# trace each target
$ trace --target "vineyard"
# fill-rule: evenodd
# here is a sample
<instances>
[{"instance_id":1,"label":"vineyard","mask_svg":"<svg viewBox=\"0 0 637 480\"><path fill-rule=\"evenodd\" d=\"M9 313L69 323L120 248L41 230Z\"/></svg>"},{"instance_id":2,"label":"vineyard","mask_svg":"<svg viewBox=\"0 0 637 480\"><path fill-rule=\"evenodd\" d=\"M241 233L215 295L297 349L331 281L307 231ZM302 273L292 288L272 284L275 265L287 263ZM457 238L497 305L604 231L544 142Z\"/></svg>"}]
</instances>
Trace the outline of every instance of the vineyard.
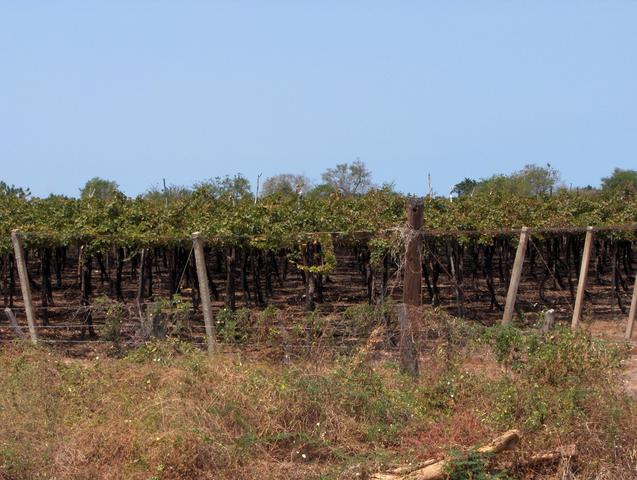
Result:
<instances>
[{"instance_id":1,"label":"vineyard","mask_svg":"<svg viewBox=\"0 0 637 480\"><path fill-rule=\"evenodd\" d=\"M536 197L486 193L454 199L426 198L423 202L381 188L362 195L275 195L257 199L198 190L183 198L67 198L29 199L16 194L0 198L0 287L6 315L0 323L0 422L0 478L254 479L392 479L635 478L635 378L630 378L630 343L620 341L634 311L636 196L567 191ZM586 328L567 328L573 317Z\"/></svg>"},{"instance_id":2,"label":"vineyard","mask_svg":"<svg viewBox=\"0 0 637 480\"><path fill-rule=\"evenodd\" d=\"M216 194L200 188L188 197L162 200L116 195L108 200L55 197L35 200L8 194L0 199L1 286L4 306L11 309L22 323L24 314L10 232L15 229L22 231L30 286L34 291L38 336L42 341L72 345L100 340L130 345L152 336L175 336L199 344L204 343L200 293L190 234L200 232L205 244L205 265L219 339L235 344L289 343L289 348L309 348L318 340L346 348L361 343L378 324L392 323L391 310L383 306L401 298L407 197L383 188L358 196L325 195L303 198L293 195L275 195L258 199ZM482 194L450 200L442 198L425 198L422 238L423 302L484 324L494 324L502 315L521 226L531 229L516 310L520 319L533 323L545 309L556 309L558 320L571 320L587 225L596 226L585 305L585 317L620 320L628 313L634 276L634 223L637 218L637 196L563 191L551 196L532 197L503 194ZM351 310L364 303L372 307L363 321L352 321ZM3 341L16 337L8 321L0 329Z\"/></svg>"},{"instance_id":3,"label":"vineyard","mask_svg":"<svg viewBox=\"0 0 637 480\"><path fill-rule=\"evenodd\" d=\"M637 61L637 2L390 2L126 1L0 2L0 132L0 480L637 480Z\"/></svg>"}]
</instances>

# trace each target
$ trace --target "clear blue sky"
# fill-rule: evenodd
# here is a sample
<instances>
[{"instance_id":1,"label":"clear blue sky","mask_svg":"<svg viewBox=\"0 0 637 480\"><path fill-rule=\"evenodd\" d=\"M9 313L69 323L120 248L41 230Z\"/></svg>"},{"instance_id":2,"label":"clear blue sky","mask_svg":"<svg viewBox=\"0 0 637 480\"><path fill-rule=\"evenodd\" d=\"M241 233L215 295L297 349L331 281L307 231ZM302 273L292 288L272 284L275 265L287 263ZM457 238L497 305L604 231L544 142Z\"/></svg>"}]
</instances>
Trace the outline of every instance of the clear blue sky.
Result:
<instances>
[{"instance_id":1,"label":"clear blue sky","mask_svg":"<svg viewBox=\"0 0 637 480\"><path fill-rule=\"evenodd\" d=\"M560 170L567 185L595 184L614 167L637 168L637 1L527 1L351 1L345 0L235 1L0 0L0 180L31 188L36 196L53 192L74 195L85 181L94 175L116 180L127 194L139 194L165 177L170 184L190 184L196 180L240 172L251 179L285 172L302 173L318 181L324 168L361 158L371 169L377 183L395 181L398 190L425 194L427 173L431 172L434 189L443 194L464 176L481 177L517 170L527 163L550 164Z\"/></svg>"}]
</instances>

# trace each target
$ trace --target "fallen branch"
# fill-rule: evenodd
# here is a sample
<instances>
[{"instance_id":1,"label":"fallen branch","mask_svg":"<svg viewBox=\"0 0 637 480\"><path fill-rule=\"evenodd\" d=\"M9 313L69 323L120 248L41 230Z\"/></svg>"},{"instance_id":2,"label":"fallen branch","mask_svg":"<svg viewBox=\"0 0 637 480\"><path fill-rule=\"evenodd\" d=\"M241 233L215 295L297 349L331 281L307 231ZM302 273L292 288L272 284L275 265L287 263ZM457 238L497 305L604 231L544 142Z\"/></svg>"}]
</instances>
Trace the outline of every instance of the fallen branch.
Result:
<instances>
[{"instance_id":1,"label":"fallen branch","mask_svg":"<svg viewBox=\"0 0 637 480\"><path fill-rule=\"evenodd\" d=\"M385 473L378 473L371 475L370 480L441 480L445 478L445 471L449 464L449 459L438 460L432 459L413 467L401 467ZM477 452L483 454L496 454L514 448L518 443L520 439L520 433L516 430L510 430L495 439L487 445L479 448Z\"/></svg>"},{"instance_id":2,"label":"fallen branch","mask_svg":"<svg viewBox=\"0 0 637 480\"><path fill-rule=\"evenodd\" d=\"M560 447L553 450L541 452L541 453L534 454L527 458L523 458L512 462L506 462L503 466L508 469L517 468L526 468L559 461L563 459L571 459L577 456L577 450L574 444Z\"/></svg>"}]
</instances>

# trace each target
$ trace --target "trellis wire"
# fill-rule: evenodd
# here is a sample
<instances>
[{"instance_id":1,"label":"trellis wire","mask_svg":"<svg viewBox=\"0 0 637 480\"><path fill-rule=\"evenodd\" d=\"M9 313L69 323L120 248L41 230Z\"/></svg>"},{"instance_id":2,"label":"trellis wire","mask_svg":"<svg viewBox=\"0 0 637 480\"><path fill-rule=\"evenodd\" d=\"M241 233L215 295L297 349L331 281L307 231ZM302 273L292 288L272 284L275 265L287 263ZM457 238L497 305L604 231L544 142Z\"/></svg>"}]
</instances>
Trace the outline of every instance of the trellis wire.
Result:
<instances>
[{"instance_id":1,"label":"trellis wire","mask_svg":"<svg viewBox=\"0 0 637 480\"><path fill-rule=\"evenodd\" d=\"M418 231L422 234L428 236L484 236L515 235L521 233L523 227L487 229L449 229L429 228L425 227ZM114 234L88 234L68 239L70 243L80 243L92 240L105 240L115 244L118 240L122 242L149 244L155 245L170 242L190 242L190 236L153 236L157 240L149 243L142 238L131 237L127 238ZM404 230L403 226L396 226L377 230L333 231L317 231L290 233L291 238L305 239L325 235L352 237L361 236L371 236ZM201 238L209 242L235 240L262 240L267 239L267 235L263 234L250 235L246 234L210 235L201 234ZM573 233L585 233L588 227L528 227L528 232L532 234ZM637 231L637 223L608 225L593 227L593 232L625 231L623 232ZM26 241L30 237L41 239L57 240L53 235L31 231L23 232Z\"/></svg>"},{"instance_id":2,"label":"trellis wire","mask_svg":"<svg viewBox=\"0 0 637 480\"><path fill-rule=\"evenodd\" d=\"M518 228L475 230L423 228L416 233L423 236L439 237L450 236L484 236L515 235L523 231ZM367 236L393 232L398 232L401 240L404 241L405 228L399 227L395 227L373 231L369 230L351 231L308 232L295 234L297 238L317 236L322 234L339 235L352 237L359 236ZM538 235L545 234L574 233L583 233L587 232L587 227L549 227L547 228L528 228L529 233ZM34 307L40 311L74 310L73 319L82 313L100 311L93 306L85 306L78 308L69 306L54 305ZM631 231L637 231L637 224L611 225L593 228L594 232ZM267 238L263 235L229 235L225 236L203 236L208 241L235 239L260 240ZM38 329L57 328L85 328L89 326L86 322L76 324L50 325L37 325ZM117 235L88 235L79 237L73 241L79 242L91 239L105 239L115 242ZM441 262L437 255L433 254L435 260L464 296L465 292ZM188 237L172 236L161 236L158 240L182 242L190 241ZM193 251L191 247L178 283L178 289L180 288ZM531 240L532 244L551 276L555 278L537 245ZM93 343L100 340L60 340L59 343ZM122 327L137 327L140 323L125 323ZM196 329L204 329L204 325L190 325L189 328ZM294 327L303 331L311 331L312 327ZM147 306L155 305L155 302L145 302L141 305ZM92 328L98 328L105 324L93 324ZM25 235L36 237L37 233L32 232ZM56 343L56 340L43 340L48 343ZM17 307L17 311L24 311L23 307ZM134 242L141 239L129 239ZM64 290L72 289L68 287Z\"/></svg>"}]
</instances>

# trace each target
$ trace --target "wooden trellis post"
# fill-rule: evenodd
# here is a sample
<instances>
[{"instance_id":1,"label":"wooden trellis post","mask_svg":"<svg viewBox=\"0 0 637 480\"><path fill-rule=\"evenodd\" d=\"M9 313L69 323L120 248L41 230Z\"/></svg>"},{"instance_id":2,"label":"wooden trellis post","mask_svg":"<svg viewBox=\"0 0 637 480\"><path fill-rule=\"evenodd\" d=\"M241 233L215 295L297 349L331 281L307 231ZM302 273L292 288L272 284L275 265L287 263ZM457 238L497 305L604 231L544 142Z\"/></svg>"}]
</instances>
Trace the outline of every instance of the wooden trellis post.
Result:
<instances>
[{"instance_id":1,"label":"wooden trellis post","mask_svg":"<svg viewBox=\"0 0 637 480\"><path fill-rule=\"evenodd\" d=\"M13 230L11 233L11 238L13 245L16 264L17 266L21 289L28 325L31 340L33 343L37 343L37 336L35 326L36 319L35 314L29 280L22 239L22 234L17 230Z\"/></svg>"},{"instance_id":2,"label":"wooden trellis post","mask_svg":"<svg viewBox=\"0 0 637 480\"><path fill-rule=\"evenodd\" d=\"M212 310L209 286L204 254L203 241L199 232L192 233L193 246L195 258L198 281L207 339L208 353L214 353L216 349L216 333L214 328Z\"/></svg>"},{"instance_id":3,"label":"wooden trellis post","mask_svg":"<svg viewBox=\"0 0 637 480\"><path fill-rule=\"evenodd\" d=\"M408 236L406 245L404 281L403 300L405 304L418 306L421 305L422 265L421 257L422 249L422 238L420 234L420 230L424 222L424 204L422 200L413 200L409 205L407 209L408 225Z\"/></svg>"},{"instance_id":4,"label":"wooden trellis post","mask_svg":"<svg viewBox=\"0 0 637 480\"><path fill-rule=\"evenodd\" d=\"M632 298L631 303L625 335L626 340L630 340L632 336L635 320L637 313L637 277L636 277L634 285Z\"/></svg>"},{"instance_id":5,"label":"wooden trellis post","mask_svg":"<svg viewBox=\"0 0 637 480\"><path fill-rule=\"evenodd\" d=\"M512 320L513 313L517 297L517 294L523 266L529 234L528 227L522 227L513 267L507 295L506 303L502 319L502 324L509 324Z\"/></svg>"},{"instance_id":6,"label":"wooden trellis post","mask_svg":"<svg viewBox=\"0 0 637 480\"><path fill-rule=\"evenodd\" d=\"M592 226L587 227L584 248L582 256L580 271L578 282L576 298L572 319L571 327L573 330L577 329L581 320L581 315L584 299L590 260L590 256L592 247L594 230Z\"/></svg>"},{"instance_id":7,"label":"wooden trellis post","mask_svg":"<svg viewBox=\"0 0 637 480\"><path fill-rule=\"evenodd\" d=\"M138 281L136 298L136 302L139 316L141 321L143 321L144 305L145 279L146 281L146 258L148 254L148 248L142 248L140 252L138 270Z\"/></svg>"},{"instance_id":8,"label":"wooden trellis post","mask_svg":"<svg viewBox=\"0 0 637 480\"><path fill-rule=\"evenodd\" d=\"M417 307L421 305L422 263L421 257L422 251L422 237L420 232L424 219L424 204L422 200L413 200L407 207L408 226L405 255L404 272L403 303L398 309L398 316L400 328L400 362L401 370L415 376L419 373L418 358L414 338L415 328L414 324Z\"/></svg>"}]
</instances>

